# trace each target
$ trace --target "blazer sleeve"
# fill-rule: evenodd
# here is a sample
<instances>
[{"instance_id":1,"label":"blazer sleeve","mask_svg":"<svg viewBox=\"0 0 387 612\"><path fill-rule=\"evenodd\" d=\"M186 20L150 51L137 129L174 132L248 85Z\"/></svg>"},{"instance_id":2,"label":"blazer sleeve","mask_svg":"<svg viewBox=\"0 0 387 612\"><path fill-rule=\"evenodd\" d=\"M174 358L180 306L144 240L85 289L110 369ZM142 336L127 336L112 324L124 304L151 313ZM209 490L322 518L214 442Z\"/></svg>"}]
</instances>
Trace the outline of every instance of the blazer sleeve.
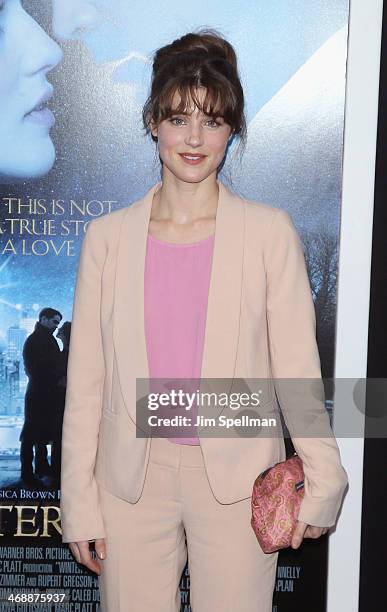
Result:
<instances>
[{"instance_id":1,"label":"blazer sleeve","mask_svg":"<svg viewBox=\"0 0 387 612\"><path fill-rule=\"evenodd\" d=\"M88 225L81 249L78 268L73 307L71 338L68 359L66 396L62 435L61 486L61 514L62 542L82 541L106 537L99 505L98 490L94 475L94 468L96 456L101 415L102 393L105 373L100 320L101 288L101 280L106 251L103 236L99 230L98 220L93 220Z\"/></svg>"},{"instance_id":2,"label":"blazer sleeve","mask_svg":"<svg viewBox=\"0 0 387 612\"><path fill-rule=\"evenodd\" d=\"M325 406L319 354L316 339L316 323L314 306L301 241L289 214L285 210L274 209L271 227L266 237L265 258L267 293L267 316L271 371L277 397L295 449L302 460L305 475L304 492L298 519L313 526L328 527L335 524L345 488L348 482L347 474L342 465L339 450L330 425L329 416Z\"/></svg>"}]
</instances>

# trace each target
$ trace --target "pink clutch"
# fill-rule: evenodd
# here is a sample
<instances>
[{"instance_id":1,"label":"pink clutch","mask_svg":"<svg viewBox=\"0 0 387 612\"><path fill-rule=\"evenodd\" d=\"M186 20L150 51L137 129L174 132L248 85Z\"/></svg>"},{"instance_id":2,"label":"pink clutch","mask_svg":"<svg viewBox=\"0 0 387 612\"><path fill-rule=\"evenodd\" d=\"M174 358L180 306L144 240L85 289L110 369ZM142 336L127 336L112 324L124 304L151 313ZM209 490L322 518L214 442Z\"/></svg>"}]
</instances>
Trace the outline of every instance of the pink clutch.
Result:
<instances>
[{"instance_id":1,"label":"pink clutch","mask_svg":"<svg viewBox=\"0 0 387 612\"><path fill-rule=\"evenodd\" d=\"M304 473L300 457L296 453L291 457L279 463L261 473L254 482L251 502L252 510L251 524L262 550L266 553L274 552L280 549L289 547L296 524L301 502L304 495Z\"/></svg>"}]
</instances>

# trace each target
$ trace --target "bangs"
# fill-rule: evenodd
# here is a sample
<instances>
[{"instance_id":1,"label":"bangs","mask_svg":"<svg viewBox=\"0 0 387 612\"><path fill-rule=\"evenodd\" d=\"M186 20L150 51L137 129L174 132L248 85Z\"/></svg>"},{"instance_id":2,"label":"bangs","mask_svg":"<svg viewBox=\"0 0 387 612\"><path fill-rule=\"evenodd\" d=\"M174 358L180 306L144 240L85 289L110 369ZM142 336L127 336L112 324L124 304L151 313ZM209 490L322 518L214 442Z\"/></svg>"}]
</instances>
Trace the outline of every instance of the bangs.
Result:
<instances>
[{"instance_id":1,"label":"bangs","mask_svg":"<svg viewBox=\"0 0 387 612\"><path fill-rule=\"evenodd\" d=\"M153 63L151 87L149 95L143 107L142 116L145 131L151 134L152 141L157 142L158 137L152 133L155 126L177 114L190 115L194 112L200 112L205 116L214 120L220 119L231 128L233 136L238 136L240 142L244 143L248 134L244 112L244 95L237 68L236 56L232 46L212 30L203 30L202 34L190 33L157 51Z\"/></svg>"},{"instance_id":2,"label":"bangs","mask_svg":"<svg viewBox=\"0 0 387 612\"><path fill-rule=\"evenodd\" d=\"M233 120L234 114L233 110L228 102L231 102L229 88L216 87L199 84L191 82L172 82L161 94L159 100L159 121L166 119L175 114L189 114L193 111L195 106L204 114L213 118L223 117L227 124ZM203 95L203 89L206 89L204 97Z\"/></svg>"}]
</instances>

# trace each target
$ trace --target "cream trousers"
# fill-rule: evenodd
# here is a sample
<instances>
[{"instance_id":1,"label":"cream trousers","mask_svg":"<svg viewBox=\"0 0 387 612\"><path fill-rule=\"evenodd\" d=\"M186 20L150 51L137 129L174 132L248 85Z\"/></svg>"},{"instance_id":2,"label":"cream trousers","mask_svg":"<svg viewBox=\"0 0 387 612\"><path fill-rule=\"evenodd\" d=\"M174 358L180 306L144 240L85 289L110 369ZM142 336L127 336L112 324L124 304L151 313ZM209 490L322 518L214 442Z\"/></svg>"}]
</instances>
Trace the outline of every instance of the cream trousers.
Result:
<instances>
[{"instance_id":1,"label":"cream trousers","mask_svg":"<svg viewBox=\"0 0 387 612\"><path fill-rule=\"evenodd\" d=\"M136 504L131 504L114 496L100 487L99 491L101 506L106 532L107 557L103 562L103 572L99 578L102 612L178 612L180 608L179 583L188 557L190 580L190 601L193 612L271 612L278 553L264 554L260 548L250 523L251 513L250 498L231 504L220 504L212 494L206 474L200 446L176 444L162 438L152 438L150 458L142 496Z\"/></svg>"}]
</instances>

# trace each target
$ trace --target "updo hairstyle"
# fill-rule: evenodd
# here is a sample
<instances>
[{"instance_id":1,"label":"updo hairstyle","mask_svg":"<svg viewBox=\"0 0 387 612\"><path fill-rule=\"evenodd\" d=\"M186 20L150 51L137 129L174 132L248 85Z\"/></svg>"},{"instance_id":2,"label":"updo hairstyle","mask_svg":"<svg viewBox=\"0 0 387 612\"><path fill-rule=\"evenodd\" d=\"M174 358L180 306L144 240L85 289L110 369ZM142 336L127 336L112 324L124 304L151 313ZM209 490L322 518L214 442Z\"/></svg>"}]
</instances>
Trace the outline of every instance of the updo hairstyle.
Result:
<instances>
[{"instance_id":1,"label":"updo hairstyle","mask_svg":"<svg viewBox=\"0 0 387 612\"><path fill-rule=\"evenodd\" d=\"M144 105L142 113L143 124L146 134L150 134L153 141L157 143L157 138L151 132L152 127L158 126L160 122L176 114L188 112L192 101L198 109L212 118L222 117L231 128L232 140L237 134L241 145L245 147L247 136L246 120L244 113L244 95L238 72L236 53L232 45L215 30L206 28L195 32L188 33L157 50L154 55L150 94ZM201 105L194 91L197 87L206 87L206 94ZM180 97L179 105L173 108L172 103L176 91Z\"/></svg>"}]
</instances>

